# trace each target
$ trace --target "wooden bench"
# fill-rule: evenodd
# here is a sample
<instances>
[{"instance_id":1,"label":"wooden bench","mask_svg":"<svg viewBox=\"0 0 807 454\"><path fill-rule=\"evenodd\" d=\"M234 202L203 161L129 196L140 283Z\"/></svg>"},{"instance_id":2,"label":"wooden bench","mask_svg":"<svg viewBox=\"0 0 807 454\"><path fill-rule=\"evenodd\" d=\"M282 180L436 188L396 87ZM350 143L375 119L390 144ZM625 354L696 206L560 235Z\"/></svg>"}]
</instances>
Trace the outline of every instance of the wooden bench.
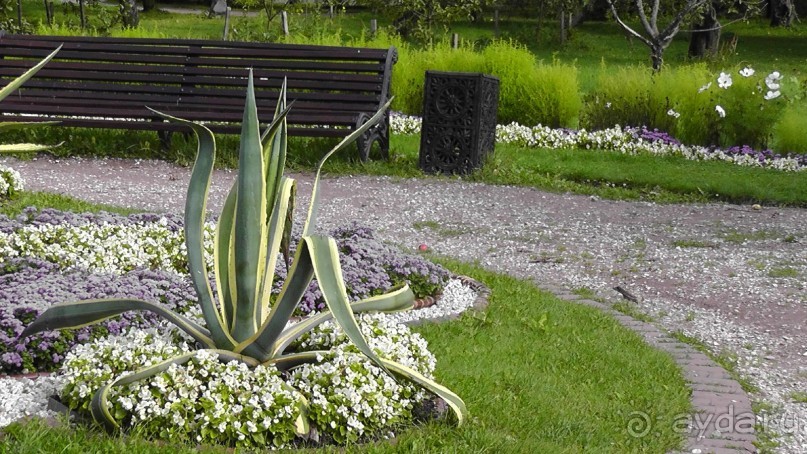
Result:
<instances>
[{"instance_id":1,"label":"wooden bench","mask_svg":"<svg viewBox=\"0 0 807 454\"><path fill-rule=\"evenodd\" d=\"M59 121L62 126L158 131L165 144L171 131L184 131L183 126L165 122L145 106L185 119L203 122L217 133L239 133L242 116L248 68L253 68L260 121L267 125L273 116L278 92L285 76L288 82L288 101L296 101L288 117L290 135L313 137L344 137L374 114L390 97L391 70L397 58L396 48L380 49L181 39L152 39L11 35L0 32L0 82L4 85L63 44L58 55L21 88L0 103L1 121ZM367 160L375 142L384 158L388 157L389 120L389 115L357 141L360 159Z\"/></svg>"}]
</instances>

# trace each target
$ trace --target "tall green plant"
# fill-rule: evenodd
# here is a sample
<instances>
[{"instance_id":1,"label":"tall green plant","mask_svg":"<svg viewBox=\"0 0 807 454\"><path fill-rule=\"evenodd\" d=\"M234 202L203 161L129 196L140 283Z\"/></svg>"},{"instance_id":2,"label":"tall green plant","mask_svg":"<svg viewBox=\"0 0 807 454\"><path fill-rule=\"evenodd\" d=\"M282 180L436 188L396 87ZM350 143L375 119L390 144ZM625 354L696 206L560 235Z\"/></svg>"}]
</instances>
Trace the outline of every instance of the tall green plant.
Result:
<instances>
[{"instance_id":1,"label":"tall green plant","mask_svg":"<svg viewBox=\"0 0 807 454\"><path fill-rule=\"evenodd\" d=\"M285 370L310 362L326 352L286 352L291 342L325 321L334 319L360 351L388 373L417 383L445 400L454 411L460 424L466 419L466 406L457 395L412 369L376 355L361 334L353 313L372 311L390 312L412 309L415 296L406 284L386 294L349 303L339 261L339 253L335 239L313 233L318 211L320 172L325 161L336 152L344 148L380 120L388 106L384 106L366 123L338 144L319 163L301 239L280 294L272 301L270 294L279 253L288 258L296 187L295 181L283 175L287 149L287 106L285 82L281 91L272 124L260 134L252 75L250 70L242 128L238 176L227 197L218 222L214 243L214 272L219 304L214 297L204 256L203 230L208 192L216 151L215 136L203 125L158 113L170 121L186 125L194 131L198 141L197 155L188 189L185 210L185 237L191 279L199 301L206 327L156 304L138 299L107 299L60 303L48 309L23 331L21 339L46 330L81 327L132 310L150 311L167 319L225 362L240 361L250 366L269 365ZM111 389L153 376L176 364L182 364L193 359L192 353L141 370L108 383L95 393L91 406L93 418L111 430L119 428L110 411L108 400ZM290 317L315 276L329 309L287 328ZM297 428L299 435L309 432L304 410Z\"/></svg>"}]
</instances>

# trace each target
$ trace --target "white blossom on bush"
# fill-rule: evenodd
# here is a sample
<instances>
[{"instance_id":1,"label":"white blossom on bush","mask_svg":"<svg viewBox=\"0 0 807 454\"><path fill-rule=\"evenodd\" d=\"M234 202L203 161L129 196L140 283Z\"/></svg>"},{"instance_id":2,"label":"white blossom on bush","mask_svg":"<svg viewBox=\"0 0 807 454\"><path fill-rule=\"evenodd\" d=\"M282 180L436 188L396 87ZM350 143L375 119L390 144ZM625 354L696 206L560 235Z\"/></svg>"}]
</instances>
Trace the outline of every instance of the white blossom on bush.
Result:
<instances>
[{"instance_id":1,"label":"white blossom on bush","mask_svg":"<svg viewBox=\"0 0 807 454\"><path fill-rule=\"evenodd\" d=\"M730 74L725 73L721 72L718 78L718 85L720 88L727 89L733 84L733 82Z\"/></svg>"},{"instance_id":2,"label":"white blossom on bush","mask_svg":"<svg viewBox=\"0 0 807 454\"><path fill-rule=\"evenodd\" d=\"M172 231L166 227L164 218L158 222L121 225L88 223L80 225L56 224L27 225L11 233L0 233L0 263L10 257L33 257L57 264L66 269L81 268L96 272L120 274L141 267L184 273L187 261L184 237L181 231ZM208 263L212 263L212 250L215 224L209 223L205 225L205 248Z\"/></svg>"},{"instance_id":3,"label":"white blossom on bush","mask_svg":"<svg viewBox=\"0 0 807 454\"><path fill-rule=\"evenodd\" d=\"M6 166L0 165L0 199L12 196L16 193L24 189L24 182L20 174L12 168Z\"/></svg>"},{"instance_id":4,"label":"white blossom on bush","mask_svg":"<svg viewBox=\"0 0 807 454\"><path fill-rule=\"evenodd\" d=\"M221 363L211 351L196 351L193 359L182 365L173 364L165 371L148 379L111 389L109 397L115 419L124 427L157 438L250 447L283 447L295 438L295 423L301 412L302 395L288 386L273 366L259 366L251 369L241 362ZM175 333L152 330L134 330L122 336L112 336L77 347L67 358L61 372L65 383L60 397L70 408L88 410L94 392L109 381L139 369L191 351L187 344L176 342Z\"/></svg>"},{"instance_id":5,"label":"white blossom on bush","mask_svg":"<svg viewBox=\"0 0 807 454\"><path fill-rule=\"evenodd\" d=\"M307 364L293 370L290 383L302 392L309 401L311 408L309 416L316 425L319 432L327 434L339 443L352 443L367 434L377 434L411 418L413 408L426 397L426 393L417 385L401 379L397 382L361 354L334 323L326 322L302 338L296 345L303 350L331 350L314 364ZM381 314L362 314L359 318L359 325L370 346L379 355L413 369L429 378L433 378L436 358L428 351L426 342L418 333L412 333L408 327L398 324Z\"/></svg>"}]
</instances>

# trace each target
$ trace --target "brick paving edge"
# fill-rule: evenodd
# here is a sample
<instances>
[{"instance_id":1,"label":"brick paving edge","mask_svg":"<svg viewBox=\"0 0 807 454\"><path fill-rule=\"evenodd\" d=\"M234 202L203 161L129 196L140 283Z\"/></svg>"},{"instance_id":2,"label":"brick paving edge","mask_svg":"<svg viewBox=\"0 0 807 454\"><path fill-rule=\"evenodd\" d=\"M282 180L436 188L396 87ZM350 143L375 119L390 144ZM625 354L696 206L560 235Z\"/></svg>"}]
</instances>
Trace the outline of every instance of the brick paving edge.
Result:
<instances>
[{"instance_id":1,"label":"brick paving edge","mask_svg":"<svg viewBox=\"0 0 807 454\"><path fill-rule=\"evenodd\" d=\"M755 416L752 409L750 398L737 381L733 379L727 371L706 355L696 350L691 346L674 338L654 325L637 319L618 311L603 303L572 293L568 289L552 284L535 283L538 287L563 300L596 308L612 316L625 327L633 331L645 340L650 346L669 354L682 370L685 379L692 390L691 401L693 412L690 416L691 426L686 438L684 452L705 454L756 453Z\"/></svg>"}]
</instances>

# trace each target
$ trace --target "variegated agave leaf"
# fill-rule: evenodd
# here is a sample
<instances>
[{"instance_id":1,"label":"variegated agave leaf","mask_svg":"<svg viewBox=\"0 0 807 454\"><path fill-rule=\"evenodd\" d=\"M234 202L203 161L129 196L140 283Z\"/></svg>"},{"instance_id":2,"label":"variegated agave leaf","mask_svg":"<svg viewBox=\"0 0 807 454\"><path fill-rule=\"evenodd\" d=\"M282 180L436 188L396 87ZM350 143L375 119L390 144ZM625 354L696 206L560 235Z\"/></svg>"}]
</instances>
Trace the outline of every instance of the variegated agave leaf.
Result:
<instances>
[{"instance_id":1,"label":"variegated agave leaf","mask_svg":"<svg viewBox=\"0 0 807 454\"><path fill-rule=\"evenodd\" d=\"M0 102L21 86L32 77L54 57L58 53L62 46L60 46L36 65L18 77L6 86L0 89ZM30 152L43 151L59 145L45 145L25 143L19 144L6 144L0 145L0 153L25 152ZM59 122L0 122L0 131L34 126L51 125Z\"/></svg>"}]
</instances>

